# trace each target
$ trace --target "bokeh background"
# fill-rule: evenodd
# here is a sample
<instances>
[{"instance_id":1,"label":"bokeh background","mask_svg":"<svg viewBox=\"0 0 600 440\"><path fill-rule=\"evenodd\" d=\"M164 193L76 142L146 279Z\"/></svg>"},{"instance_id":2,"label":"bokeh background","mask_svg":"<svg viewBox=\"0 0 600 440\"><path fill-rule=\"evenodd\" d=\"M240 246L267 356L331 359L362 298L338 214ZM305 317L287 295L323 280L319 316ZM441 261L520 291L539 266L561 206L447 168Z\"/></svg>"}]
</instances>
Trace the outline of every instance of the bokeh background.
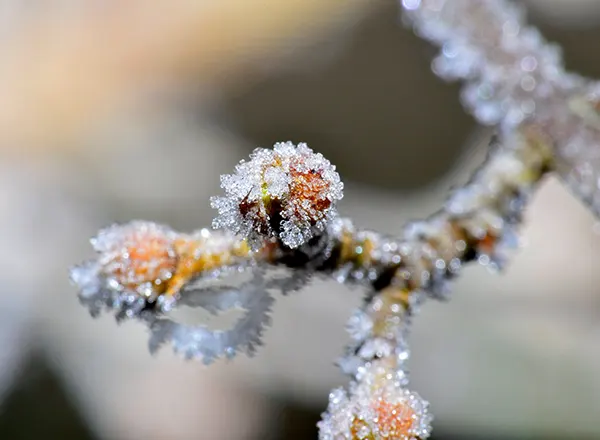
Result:
<instances>
[{"instance_id":1,"label":"bokeh background","mask_svg":"<svg viewBox=\"0 0 600 440\"><path fill-rule=\"evenodd\" d=\"M305 141L336 164L348 188L340 210L362 226L398 234L406 220L425 216L440 205L450 187L464 181L484 155L490 132L479 128L460 108L457 85L442 84L428 70L433 49L402 27L395 0L176 0L160 2L137 0L0 0L0 228L0 439L123 440L264 440L317 438L315 424L326 405L328 389L346 383L333 364L347 340L343 326L362 294L330 283L315 283L298 294L278 300L264 346L254 359L240 358L208 367L180 360L167 349L153 357L147 352L145 330L134 322L117 326L109 315L93 321L79 304L67 278L68 266L91 256L88 238L108 223L140 218L168 223L179 230L191 230L210 223L209 195L218 194L219 177L257 146L267 147L280 140ZM469 268L455 285L452 302L425 306L413 334L412 387L431 402L435 416L435 439L600 439L600 230L591 215L554 179L546 181L528 209L523 246L503 275L493 275L478 267ZM530 0L531 19L564 48L568 66L580 72L600 78L600 0Z\"/></svg>"}]
</instances>

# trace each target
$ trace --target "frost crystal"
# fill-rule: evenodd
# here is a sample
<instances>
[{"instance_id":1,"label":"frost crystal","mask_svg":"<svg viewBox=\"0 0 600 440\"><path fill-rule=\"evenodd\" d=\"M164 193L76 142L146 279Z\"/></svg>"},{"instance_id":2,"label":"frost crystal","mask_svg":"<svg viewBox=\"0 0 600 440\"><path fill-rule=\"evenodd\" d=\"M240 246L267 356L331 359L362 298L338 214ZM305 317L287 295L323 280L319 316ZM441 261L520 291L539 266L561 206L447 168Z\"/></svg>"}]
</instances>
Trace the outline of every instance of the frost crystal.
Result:
<instances>
[{"instance_id":1,"label":"frost crystal","mask_svg":"<svg viewBox=\"0 0 600 440\"><path fill-rule=\"evenodd\" d=\"M336 214L335 205L343 196L343 185L334 166L319 153L315 153L302 142L296 146L290 142L275 144L273 149L256 149L252 154L249 161L242 161L236 166L234 174L221 176L221 185L225 192L225 196L211 198L211 206L218 210L218 215L213 222L213 227L227 229L246 238L254 249L260 248L267 239L275 238L288 248L297 248L305 243L317 233L324 231L327 225Z\"/></svg>"}]
</instances>

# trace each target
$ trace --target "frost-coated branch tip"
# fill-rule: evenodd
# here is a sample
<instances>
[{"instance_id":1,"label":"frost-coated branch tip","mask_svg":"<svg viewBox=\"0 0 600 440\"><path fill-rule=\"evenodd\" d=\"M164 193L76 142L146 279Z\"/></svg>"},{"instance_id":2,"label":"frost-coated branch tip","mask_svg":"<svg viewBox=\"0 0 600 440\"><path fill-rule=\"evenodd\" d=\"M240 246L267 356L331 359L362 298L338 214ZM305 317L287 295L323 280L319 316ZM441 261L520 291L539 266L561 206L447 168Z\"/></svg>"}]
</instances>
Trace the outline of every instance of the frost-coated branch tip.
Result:
<instances>
[{"instance_id":1,"label":"frost-coated branch tip","mask_svg":"<svg viewBox=\"0 0 600 440\"><path fill-rule=\"evenodd\" d=\"M330 393L327 411L318 425L320 440L335 440L339 439L360 440L424 440L430 436L432 417L428 409L430 405L417 394L405 388L405 378L381 361L377 361L361 369L356 380L350 386L348 392L343 389L335 389Z\"/></svg>"},{"instance_id":2,"label":"frost-coated branch tip","mask_svg":"<svg viewBox=\"0 0 600 440\"><path fill-rule=\"evenodd\" d=\"M298 248L316 235L322 233L329 223L336 216L336 203L343 197L343 185L334 166L319 153L314 153L304 142L296 145L290 142L275 143L273 149L256 149L251 155L249 161L242 161L237 165L233 174L221 176L221 185L225 192L225 196L211 198L211 206L219 211L212 227L226 229L248 240L254 250L263 246L266 240L273 239L292 249Z\"/></svg>"},{"instance_id":3,"label":"frost-coated branch tip","mask_svg":"<svg viewBox=\"0 0 600 440\"><path fill-rule=\"evenodd\" d=\"M114 311L119 319L137 317L143 312L155 310L166 312L170 310L186 285L199 277L214 277L229 268L241 266L250 260L250 251L246 244L230 233L203 229L191 234L178 233L163 225L145 221L133 221L128 223L112 225L102 230L90 241L97 257L71 269L71 280L79 289L79 297L94 316L106 309Z\"/></svg>"}]
</instances>

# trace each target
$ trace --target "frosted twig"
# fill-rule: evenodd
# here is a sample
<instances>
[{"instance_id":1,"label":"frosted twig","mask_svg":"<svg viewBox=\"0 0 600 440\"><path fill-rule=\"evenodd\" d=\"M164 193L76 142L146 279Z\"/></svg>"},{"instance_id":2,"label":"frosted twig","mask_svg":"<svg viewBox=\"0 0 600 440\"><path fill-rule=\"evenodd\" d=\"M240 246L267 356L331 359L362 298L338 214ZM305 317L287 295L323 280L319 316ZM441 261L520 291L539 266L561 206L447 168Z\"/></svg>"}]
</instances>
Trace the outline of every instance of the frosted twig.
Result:
<instances>
[{"instance_id":1,"label":"frosted twig","mask_svg":"<svg viewBox=\"0 0 600 440\"><path fill-rule=\"evenodd\" d=\"M482 124L498 126L501 140L522 125L536 125L552 140L557 161L557 169L568 185L596 214L600 214L600 83L565 71L559 47L545 41L537 29L526 24L524 6L504 0L401 0L405 18L418 35L440 46L442 51L432 64L433 72L445 79L466 81L461 94L463 105Z\"/></svg>"},{"instance_id":2,"label":"frosted twig","mask_svg":"<svg viewBox=\"0 0 600 440\"><path fill-rule=\"evenodd\" d=\"M274 289L284 292L296 290L313 275L328 276L343 284L361 284L369 289L364 306L351 317L348 326L353 342L338 364L351 378L349 389L332 391L328 409L319 425L321 440L425 439L430 435L432 418L426 401L408 389L409 323L425 298L447 298L449 281L460 273L462 266L472 260L496 270L502 268L510 250L516 246L517 229L530 194L545 175L556 169L597 214L600 210L600 194L597 183L600 155L598 147L600 122L600 86L564 71L557 49L547 44L535 29L525 26L522 9L506 1L448 0L402 0L406 19L422 37L442 46L442 52L432 65L435 72L446 79L464 79L463 102L481 123L497 125L499 131L486 160L466 185L454 192L439 211L427 219L407 226L402 237L392 237L355 227L350 219L338 217L336 204L342 197L342 184L333 164L303 144L277 143L272 150L259 149L221 180L225 195L211 199L219 213L212 226L221 230L182 234L149 222L134 222L105 229L92 241L98 258L73 269L71 276L80 289L80 298L94 315L105 309L114 311L118 319L137 318L150 326L152 351L169 341L177 352L208 363L221 356L231 357L240 349L252 354L267 322ZM236 306L247 311L231 330L219 331L177 323L168 316L171 310L181 304L203 307L214 314ZM255 278L236 287L193 289L194 280L219 279L239 270L252 271ZM290 277L268 280L262 272L269 268L284 268L292 272Z\"/></svg>"}]
</instances>

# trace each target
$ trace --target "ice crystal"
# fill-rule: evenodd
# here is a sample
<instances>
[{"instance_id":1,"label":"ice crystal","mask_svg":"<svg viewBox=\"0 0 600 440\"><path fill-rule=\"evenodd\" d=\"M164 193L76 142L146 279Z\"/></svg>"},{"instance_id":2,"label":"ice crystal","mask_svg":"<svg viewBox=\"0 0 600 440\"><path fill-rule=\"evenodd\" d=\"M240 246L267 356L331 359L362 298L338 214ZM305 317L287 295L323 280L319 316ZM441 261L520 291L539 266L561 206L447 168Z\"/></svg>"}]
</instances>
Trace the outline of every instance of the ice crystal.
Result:
<instances>
[{"instance_id":1,"label":"ice crystal","mask_svg":"<svg viewBox=\"0 0 600 440\"><path fill-rule=\"evenodd\" d=\"M234 174L221 176L221 185L225 192L225 196L211 198L211 205L219 212L213 223L213 227L228 229L246 238L254 249L261 247L267 238L275 238L289 248L297 248L322 231L336 214L335 204L343 197L343 186L334 166L319 153L315 153L303 142L296 146L290 142L275 143L273 149L256 149L251 155L249 161L242 161L236 167Z\"/></svg>"}]
</instances>

